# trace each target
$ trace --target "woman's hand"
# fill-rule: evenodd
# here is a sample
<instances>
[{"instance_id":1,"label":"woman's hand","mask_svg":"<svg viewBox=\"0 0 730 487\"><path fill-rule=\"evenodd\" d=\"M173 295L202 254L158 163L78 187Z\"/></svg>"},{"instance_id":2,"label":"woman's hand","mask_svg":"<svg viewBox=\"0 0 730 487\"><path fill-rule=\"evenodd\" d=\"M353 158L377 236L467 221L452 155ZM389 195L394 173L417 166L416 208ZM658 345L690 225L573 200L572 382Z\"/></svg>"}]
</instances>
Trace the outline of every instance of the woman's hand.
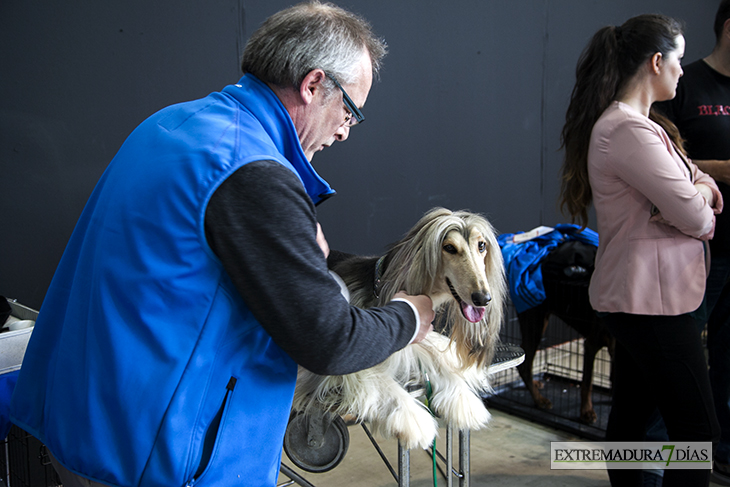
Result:
<instances>
[{"instance_id":1,"label":"woman's hand","mask_svg":"<svg viewBox=\"0 0 730 487\"><path fill-rule=\"evenodd\" d=\"M710 187L702 183L698 183L693 186L698 190L698 191L706 200L709 206L713 207L715 203L715 198L713 193Z\"/></svg>"}]
</instances>

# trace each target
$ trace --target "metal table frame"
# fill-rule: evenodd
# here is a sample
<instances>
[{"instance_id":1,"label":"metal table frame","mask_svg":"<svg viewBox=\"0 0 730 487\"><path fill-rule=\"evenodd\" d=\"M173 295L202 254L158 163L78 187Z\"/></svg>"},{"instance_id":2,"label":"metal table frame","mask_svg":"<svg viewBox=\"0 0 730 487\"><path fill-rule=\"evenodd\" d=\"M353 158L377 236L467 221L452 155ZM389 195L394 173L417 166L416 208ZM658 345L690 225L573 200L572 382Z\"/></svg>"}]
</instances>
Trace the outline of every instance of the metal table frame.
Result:
<instances>
[{"instance_id":1,"label":"metal table frame","mask_svg":"<svg viewBox=\"0 0 730 487\"><path fill-rule=\"evenodd\" d=\"M458 446L459 450L458 461L458 470L454 468L453 459L454 434L451 425L446 426L446 452L444 456L436 449L435 453L440 461L445 465L445 470L438 466L440 473L446 480L446 487L454 487L454 478L458 479L458 487L470 487L470 430L459 431ZM410 487L410 450L402 447L400 441L398 445L398 472L395 471L364 423L362 423L362 427L386 466L390 471L399 487ZM304 487L314 487L316 486L282 462L280 468L280 472L289 478L288 482L281 483L276 487L287 487L293 485L298 485ZM425 451L432 455L434 451L430 449Z\"/></svg>"},{"instance_id":2,"label":"metal table frame","mask_svg":"<svg viewBox=\"0 0 730 487\"><path fill-rule=\"evenodd\" d=\"M454 478L458 478L458 487L470 487L470 430L459 431L458 449L459 447L458 471L453 466L453 427L447 423L446 430L446 456L442 455L438 451L426 450L437 456L445 466L445 471L439 466L440 473L446 479L447 487L454 487ZM410 487L410 450L404 448L398 442L398 473L394 470L364 423L361 424L371 442L393 476L399 487ZM518 365L524 361L524 352L520 347L505 343L497 346L495 356L487 371L490 375ZM287 487L295 484L305 487L316 487L283 463L280 467L280 472L289 477L290 481L279 485L276 487Z\"/></svg>"},{"instance_id":3,"label":"metal table frame","mask_svg":"<svg viewBox=\"0 0 730 487\"><path fill-rule=\"evenodd\" d=\"M440 454L437 449L435 453L441 461L445 463L446 468L445 472L439 468L442 476L446 478L446 482L447 487L453 487L454 483L454 478L457 478L459 487L470 487L470 430L459 430L459 471L455 469L453 463L453 430L451 426L447 424L446 433L446 457ZM399 452L399 475L397 479L398 487L409 487L410 483L410 450L402 448L399 442L398 450Z\"/></svg>"}]
</instances>

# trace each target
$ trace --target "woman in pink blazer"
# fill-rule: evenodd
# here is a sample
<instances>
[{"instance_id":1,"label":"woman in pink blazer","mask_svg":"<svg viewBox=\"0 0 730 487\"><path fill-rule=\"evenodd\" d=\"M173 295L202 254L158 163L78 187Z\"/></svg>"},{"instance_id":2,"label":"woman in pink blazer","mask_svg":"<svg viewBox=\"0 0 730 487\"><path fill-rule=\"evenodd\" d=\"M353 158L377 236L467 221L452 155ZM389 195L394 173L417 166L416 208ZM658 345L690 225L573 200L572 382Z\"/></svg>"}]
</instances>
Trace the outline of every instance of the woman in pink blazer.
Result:
<instances>
[{"instance_id":1,"label":"woman in pink blazer","mask_svg":"<svg viewBox=\"0 0 730 487\"><path fill-rule=\"evenodd\" d=\"M702 302L709 258L703 242L713 237L715 214L721 212L723 201L714 181L685 157L675 126L651 112L652 103L673 98L682 69L681 64L685 42L679 22L661 15L642 15L629 20L619 27L604 27L595 34L578 61L575 84L562 133L565 160L563 166L562 207L586 226L591 202L595 207L600 242L589 290L591 302L617 340L612 385L613 402L606 434L607 441L643 441L649 417L658 408L664 419L670 440L716 442L720 438L698 326L691 315ZM710 470L666 470L663 486L709 485ZM612 485L641 486L642 470L608 469Z\"/></svg>"}]
</instances>

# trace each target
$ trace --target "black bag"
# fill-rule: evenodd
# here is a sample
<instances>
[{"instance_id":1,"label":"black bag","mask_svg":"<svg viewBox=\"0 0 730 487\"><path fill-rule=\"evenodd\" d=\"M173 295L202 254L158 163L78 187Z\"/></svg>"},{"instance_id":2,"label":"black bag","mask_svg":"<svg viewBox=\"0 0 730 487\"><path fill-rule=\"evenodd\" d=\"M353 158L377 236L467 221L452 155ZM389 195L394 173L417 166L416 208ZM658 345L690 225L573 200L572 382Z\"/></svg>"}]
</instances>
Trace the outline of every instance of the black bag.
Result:
<instances>
[{"instance_id":1,"label":"black bag","mask_svg":"<svg viewBox=\"0 0 730 487\"><path fill-rule=\"evenodd\" d=\"M4 296L0 296L0 328L4 325L10 315L12 311L10 306L7 300Z\"/></svg>"},{"instance_id":2,"label":"black bag","mask_svg":"<svg viewBox=\"0 0 730 487\"><path fill-rule=\"evenodd\" d=\"M587 286L594 269L594 265L597 249L594 245L587 244L577 240L571 240L561 244L544 257L541 263L543 282L548 281L554 281L565 282L577 285L583 284Z\"/></svg>"},{"instance_id":3,"label":"black bag","mask_svg":"<svg viewBox=\"0 0 730 487\"><path fill-rule=\"evenodd\" d=\"M568 316L576 318L586 318L594 314L588 297L588 286L593 272L597 247L577 240L571 240L561 244L542 259L541 264L543 283L549 307L559 315Z\"/></svg>"}]
</instances>

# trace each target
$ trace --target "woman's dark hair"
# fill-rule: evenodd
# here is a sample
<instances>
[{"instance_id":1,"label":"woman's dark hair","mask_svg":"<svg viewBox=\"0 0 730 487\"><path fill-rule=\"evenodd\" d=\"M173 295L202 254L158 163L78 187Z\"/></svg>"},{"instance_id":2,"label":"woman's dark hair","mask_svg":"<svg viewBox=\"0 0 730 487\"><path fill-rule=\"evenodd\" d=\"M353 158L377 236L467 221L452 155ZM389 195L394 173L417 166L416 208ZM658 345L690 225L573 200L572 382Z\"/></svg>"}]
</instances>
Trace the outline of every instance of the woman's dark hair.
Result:
<instances>
[{"instance_id":1,"label":"woman's dark hair","mask_svg":"<svg viewBox=\"0 0 730 487\"><path fill-rule=\"evenodd\" d=\"M596 121L624 87L627 81L637 73L641 65L656 53L666 56L677 48L676 38L683 33L682 25L672 18L657 14L646 14L630 18L621 27L607 26L596 32L578 60L575 83L566 115L566 121L561 134L561 147L565 152L562 175L560 207L562 212L567 208L573 222L579 218L582 225L588 225L588 208L592 200L592 194L588 179L587 157L592 129ZM652 111L650 117L665 128L671 137L679 134L669 120L656 114ZM678 138L675 142L681 148L681 142Z\"/></svg>"}]
</instances>

